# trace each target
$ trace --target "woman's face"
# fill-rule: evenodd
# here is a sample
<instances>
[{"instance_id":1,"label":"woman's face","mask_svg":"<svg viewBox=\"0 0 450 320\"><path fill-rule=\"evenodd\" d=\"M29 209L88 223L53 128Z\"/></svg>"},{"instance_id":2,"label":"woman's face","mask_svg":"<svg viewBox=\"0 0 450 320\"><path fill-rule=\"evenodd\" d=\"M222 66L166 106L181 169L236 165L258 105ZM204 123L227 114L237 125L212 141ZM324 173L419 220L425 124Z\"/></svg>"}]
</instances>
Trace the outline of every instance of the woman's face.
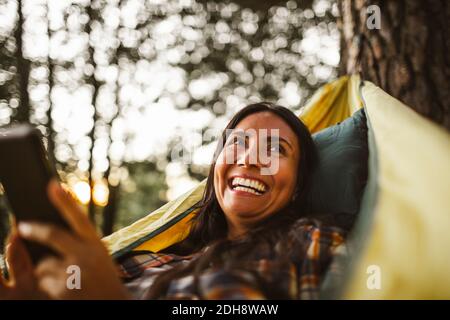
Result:
<instances>
[{"instance_id":1,"label":"woman's face","mask_svg":"<svg viewBox=\"0 0 450 320\"><path fill-rule=\"evenodd\" d=\"M216 197L226 217L229 229L229 237L235 237L241 235L254 225L270 216L288 204L295 190L297 175L297 168L300 156L299 144L297 136L285 121L281 117L267 111L252 114L241 120L228 138L223 149L217 159L214 171L214 185ZM270 174L264 173L264 168L270 168L275 168ZM276 134L270 129L279 129ZM270 158L261 157L261 152ZM275 166L274 161L279 161Z\"/></svg>"}]
</instances>

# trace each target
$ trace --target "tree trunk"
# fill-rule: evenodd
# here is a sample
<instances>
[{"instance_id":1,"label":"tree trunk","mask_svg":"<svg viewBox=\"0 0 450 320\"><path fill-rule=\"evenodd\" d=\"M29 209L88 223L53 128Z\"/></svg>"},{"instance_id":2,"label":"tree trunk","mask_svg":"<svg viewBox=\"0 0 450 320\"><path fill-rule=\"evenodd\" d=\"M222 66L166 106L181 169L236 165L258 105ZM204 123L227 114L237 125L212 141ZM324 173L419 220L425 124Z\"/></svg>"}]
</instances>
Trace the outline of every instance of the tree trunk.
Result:
<instances>
[{"instance_id":1,"label":"tree trunk","mask_svg":"<svg viewBox=\"0 0 450 320\"><path fill-rule=\"evenodd\" d=\"M448 48L450 44L450 39L448 31L448 21L450 21L450 4L447 0L413 1L349 0L339 0L341 15L339 26L341 30L341 73L347 73L360 72L364 80L368 80L374 83L390 94L426 117L450 129L450 119L449 108L450 94L449 77L450 69ZM367 23L369 17L376 18L373 10L366 11L370 5L376 5L380 8L381 28L370 28L372 20Z\"/></svg>"},{"instance_id":2,"label":"tree trunk","mask_svg":"<svg viewBox=\"0 0 450 320\"><path fill-rule=\"evenodd\" d=\"M93 68L93 72L88 81L92 86L93 90L92 97L92 105L94 109L93 118L93 125L88 135L91 142L89 163L88 174L88 181L90 188L90 199L88 205L88 215L91 221L95 224L95 209L96 209L93 197L94 183L93 175L94 169L94 165L93 152L95 145L95 133L97 125L98 118L97 107L96 108L98 93L101 85L95 76L95 72L97 67L94 55L95 53L95 49L94 44L89 41L88 46L89 58L89 62ZM90 20L86 27L86 31L90 39L91 35L92 27L94 24L96 19L97 13L92 6L92 0L86 9L86 12Z\"/></svg>"},{"instance_id":3,"label":"tree trunk","mask_svg":"<svg viewBox=\"0 0 450 320\"><path fill-rule=\"evenodd\" d=\"M47 24L48 40L48 47L47 66L49 71L48 80L49 89L48 92L48 98L49 104L47 112L47 149L50 160L56 166L55 149L55 132L53 128L53 124L52 111L53 107L52 94L52 90L54 86L54 64L52 58L50 57L51 47L52 32L50 26L50 16L49 3L47 3L47 20L48 26Z\"/></svg>"},{"instance_id":4,"label":"tree trunk","mask_svg":"<svg viewBox=\"0 0 450 320\"><path fill-rule=\"evenodd\" d=\"M19 85L20 103L18 107L17 112L14 116L14 120L21 122L28 122L30 114L30 107L29 102L28 87L30 68L30 62L24 58L23 51L23 30L24 20L22 8L22 1L18 1L18 20L17 25L15 31L16 48L17 67L17 71L19 78Z\"/></svg>"},{"instance_id":5,"label":"tree trunk","mask_svg":"<svg viewBox=\"0 0 450 320\"><path fill-rule=\"evenodd\" d=\"M117 166L113 162L110 155L112 147L112 132L114 121L119 117L121 108L120 107L120 101L119 97L120 85L119 81L120 75L119 57L123 49L118 33L121 25L119 21L119 24L115 30L114 35L119 42L119 44L112 55L109 64L117 66L118 73L115 82L115 102L116 112L113 117L109 120L108 125L109 134L108 137L108 150L107 154L108 168L103 174L103 178L107 183L109 192L107 204L103 211L102 232L103 236L107 236L113 232L115 220L117 215L120 188L120 184L111 184L111 172L115 172L113 166ZM117 9L122 10L122 0L117 3Z\"/></svg>"},{"instance_id":6,"label":"tree trunk","mask_svg":"<svg viewBox=\"0 0 450 320\"><path fill-rule=\"evenodd\" d=\"M107 206L104 209L103 213L102 236L108 236L113 232L114 228L115 219L117 214L119 200L120 192L120 184L114 185L109 184L109 193Z\"/></svg>"},{"instance_id":7,"label":"tree trunk","mask_svg":"<svg viewBox=\"0 0 450 320\"><path fill-rule=\"evenodd\" d=\"M108 168L104 174L103 178L107 181L108 185L109 193L108 202L103 212L103 224L102 226L103 236L106 236L112 233L117 213L120 189L119 185L112 185L110 181L110 176L113 171L113 166L118 165L113 163L110 155L112 147L112 130L114 122L120 115L120 109L121 111L119 95L120 87L119 79L120 75L120 66L118 61L118 57L122 49L120 44L113 56L112 64L116 65L118 69L118 73L116 81L115 99L115 103L117 110L115 114L111 119L108 124L109 134L109 143L107 157L108 164Z\"/></svg>"}]
</instances>

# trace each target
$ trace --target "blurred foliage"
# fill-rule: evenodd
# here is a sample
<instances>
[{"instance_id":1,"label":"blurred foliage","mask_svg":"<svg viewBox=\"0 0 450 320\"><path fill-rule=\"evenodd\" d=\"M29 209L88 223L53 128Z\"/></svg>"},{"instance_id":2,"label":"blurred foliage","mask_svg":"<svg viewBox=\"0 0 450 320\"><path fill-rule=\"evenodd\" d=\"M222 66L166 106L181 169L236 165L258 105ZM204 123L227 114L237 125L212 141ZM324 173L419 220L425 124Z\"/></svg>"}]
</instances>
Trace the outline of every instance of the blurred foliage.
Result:
<instances>
[{"instance_id":1,"label":"blurred foliage","mask_svg":"<svg viewBox=\"0 0 450 320\"><path fill-rule=\"evenodd\" d=\"M165 175L160 171L158 171L154 163L148 162L133 163L126 163L125 165L129 173L129 178L124 181L120 186L121 190L120 195L118 212L115 229L119 229L130 224L166 203L165 194L167 187L165 180Z\"/></svg>"}]
</instances>

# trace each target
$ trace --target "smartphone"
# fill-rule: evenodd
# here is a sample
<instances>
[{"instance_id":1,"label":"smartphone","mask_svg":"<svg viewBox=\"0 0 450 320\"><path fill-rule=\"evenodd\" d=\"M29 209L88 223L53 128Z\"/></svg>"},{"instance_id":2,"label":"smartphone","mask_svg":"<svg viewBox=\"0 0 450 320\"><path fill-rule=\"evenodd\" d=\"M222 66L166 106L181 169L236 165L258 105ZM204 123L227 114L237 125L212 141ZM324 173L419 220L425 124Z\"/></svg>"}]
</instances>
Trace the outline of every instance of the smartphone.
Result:
<instances>
[{"instance_id":1,"label":"smartphone","mask_svg":"<svg viewBox=\"0 0 450 320\"><path fill-rule=\"evenodd\" d=\"M17 222L24 221L35 221L54 224L64 228L69 229L68 225L50 201L47 195L47 185L52 178L57 178L57 174L54 167L50 162L42 142L42 136L39 130L31 125L25 124L21 124L5 128L0 128L0 182L3 186L6 195L7 201ZM52 255L57 255L54 251L47 247L34 242L25 241L26 246L32 260L35 264L45 256Z\"/></svg>"}]
</instances>

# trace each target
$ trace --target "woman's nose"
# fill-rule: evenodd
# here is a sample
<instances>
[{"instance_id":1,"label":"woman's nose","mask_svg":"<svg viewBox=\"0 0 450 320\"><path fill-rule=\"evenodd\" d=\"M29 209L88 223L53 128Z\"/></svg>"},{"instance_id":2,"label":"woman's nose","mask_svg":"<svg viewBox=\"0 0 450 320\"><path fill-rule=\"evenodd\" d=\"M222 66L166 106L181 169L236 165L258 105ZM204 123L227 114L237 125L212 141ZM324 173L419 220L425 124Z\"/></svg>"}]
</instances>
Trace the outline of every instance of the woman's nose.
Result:
<instances>
[{"instance_id":1,"label":"woman's nose","mask_svg":"<svg viewBox=\"0 0 450 320\"><path fill-rule=\"evenodd\" d=\"M244 166L257 166L257 167L261 166L260 158L258 155L258 147L257 143L252 142L254 143L250 143L248 147L244 148L244 147L240 148L243 150L238 150L237 161L237 165Z\"/></svg>"}]
</instances>

